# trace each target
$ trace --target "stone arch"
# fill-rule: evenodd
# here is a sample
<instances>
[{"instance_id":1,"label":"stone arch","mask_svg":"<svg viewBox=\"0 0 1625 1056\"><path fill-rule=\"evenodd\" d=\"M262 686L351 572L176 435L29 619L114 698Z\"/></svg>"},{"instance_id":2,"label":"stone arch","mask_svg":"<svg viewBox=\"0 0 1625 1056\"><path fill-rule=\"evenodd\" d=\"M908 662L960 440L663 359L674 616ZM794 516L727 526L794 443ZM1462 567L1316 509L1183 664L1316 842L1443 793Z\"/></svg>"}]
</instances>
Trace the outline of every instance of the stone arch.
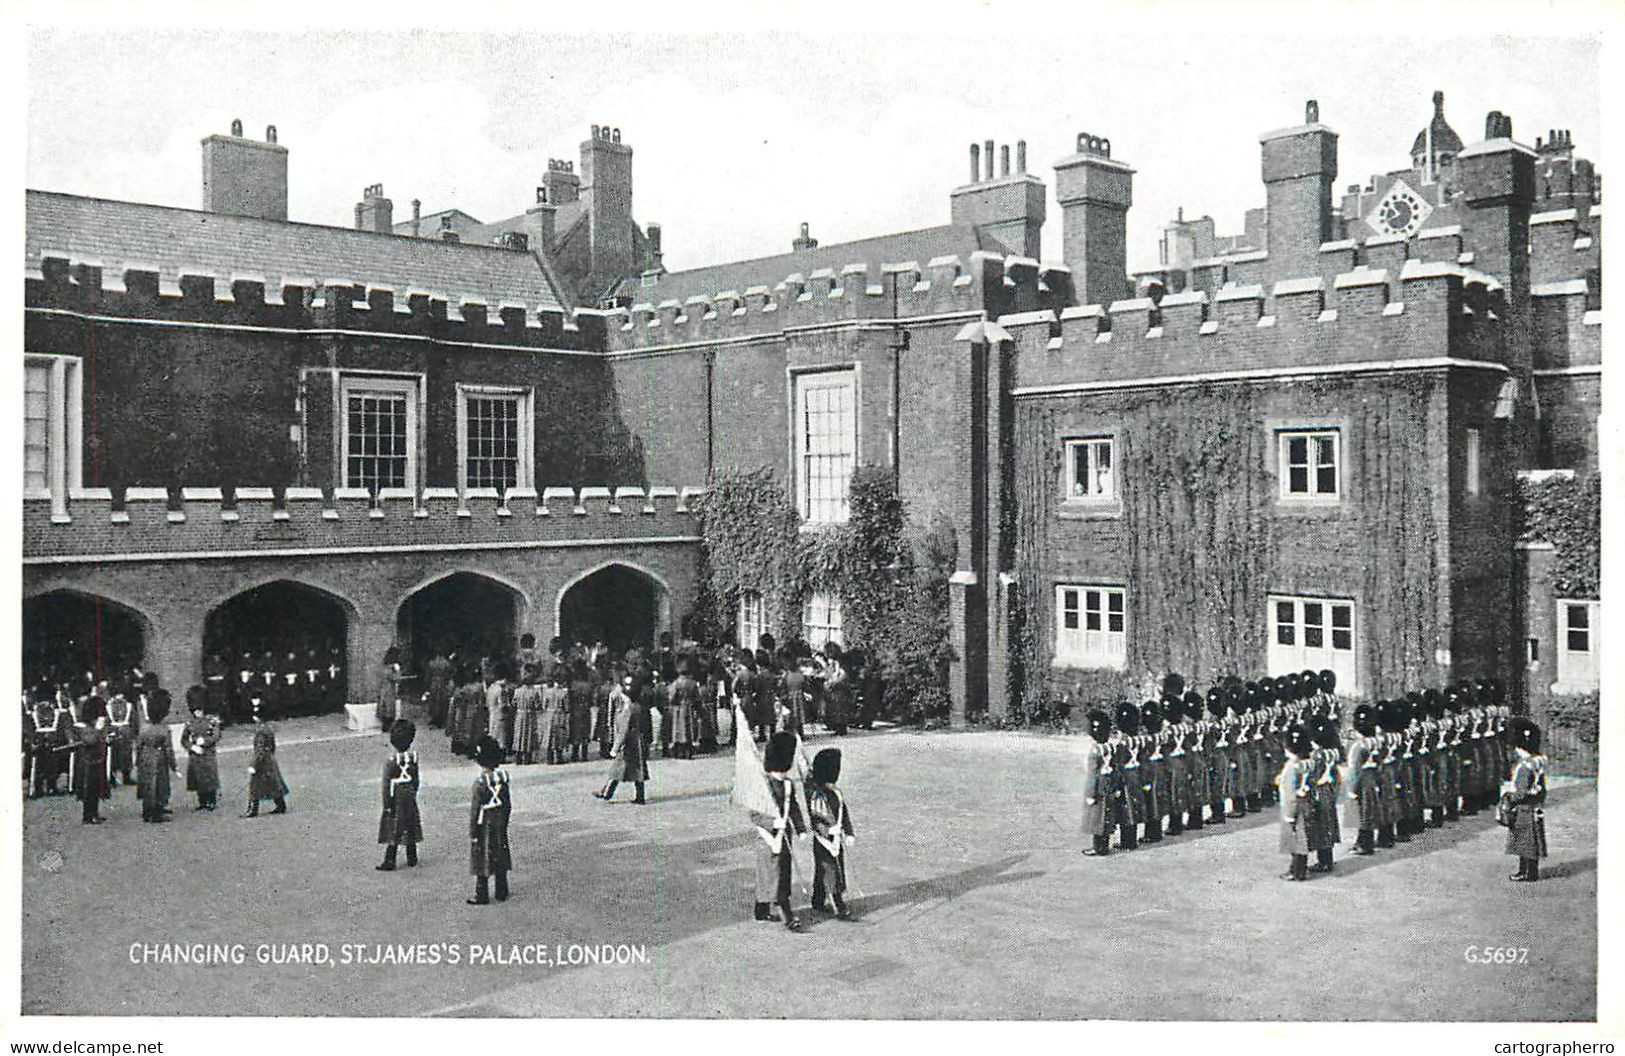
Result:
<instances>
[{"instance_id":1,"label":"stone arch","mask_svg":"<svg viewBox=\"0 0 1625 1056\"><path fill-rule=\"evenodd\" d=\"M511 656L531 608L531 596L523 586L501 574L480 568L459 567L440 571L417 582L401 596L394 610L394 640L402 651L401 662L408 672L421 672L432 651L445 646L461 654Z\"/></svg>"},{"instance_id":2,"label":"stone arch","mask_svg":"<svg viewBox=\"0 0 1625 1056\"><path fill-rule=\"evenodd\" d=\"M149 669L157 641L157 624L139 605L104 590L70 586L49 586L26 592L22 599L22 644L25 685L46 674L45 668L68 664L73 675L91 669L100 678L112 673L110 667L125 668L137 664ZM84 638L63 634L58 624L83 625ZM101 619L104 608L112 613L115 625L110 628ZM56 611L62 602L71 608L67 611ZM47 655L53 652L59 653L55 659Z\"/></svg>"},{"instance_id":3,"label":"stone arch","mask_svg":"<svg viewBox=\"0 0 1625 1056\"><path fill-rule=\"evenodd\" d=\"M212 599L203 611L199 653L206 675L226 676L217 705L240 719L252 714L252 699L257 695L262 701L261 715L280 717L334 710L346 701L356 660L355 641L361 627L361 611L351 598L329 587L292 575L270 575L254 579ZM245 682L241 675L244 670L254 672L255 678Z\"/></svg>"},{"instance_id":4,"label":"stone arch","mask_svg":"<svg viewBox=\"0 0 1625 1056\"><path fill-rule=\"evenodd\" d=\"M576 574L562 584L555 598L553 626L556 634L570 638L586 634L605 637L606 642L617 652L632 645L653 643L661 632L673 630L671 587L665 576L642 564L621 557L599 562ZM639 579L646 585L647 593L641 596L625 596ZM595 587L601 592L598 597L585 597L576 592ZM621 599L602 592L621 591Z\"/></svg>"}]
</instances>

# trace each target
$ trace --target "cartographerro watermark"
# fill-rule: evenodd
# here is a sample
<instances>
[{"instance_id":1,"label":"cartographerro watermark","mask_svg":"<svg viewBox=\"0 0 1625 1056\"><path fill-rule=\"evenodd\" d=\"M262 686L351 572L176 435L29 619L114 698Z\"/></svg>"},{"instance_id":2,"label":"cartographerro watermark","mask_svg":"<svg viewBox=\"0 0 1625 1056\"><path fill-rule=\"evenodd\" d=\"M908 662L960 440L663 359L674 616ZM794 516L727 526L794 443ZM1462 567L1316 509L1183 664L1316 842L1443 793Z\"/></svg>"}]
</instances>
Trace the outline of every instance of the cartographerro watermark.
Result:
<instances>
[{"instance_id":1,"label":"cartographerro watermark","mask_svg":"<svg viewBox=\"0 0 1625 1056\"><path fill-rule=\"evenodd\" d=\"M1571 1056L1590 1053L1611 1054L1615 1051L1613 1043L1609 1042L1519 1043L1497 1043L1493 1051L1498 1054L1516 1054L1516 1056Z\"/></svg>"},{"instance_id":2,"label":"cartographerro watermark","mask_svg":"<svg viewBox=\"0 0 1625 1056\"><path fill-rule=\"evenodd\" d=\"M416 943L191 943L175 942L131 943L126 951L130 964L148 966L261 966L306 965L348 967L386 966L461 967L571 967L601 965L644 965L650 961L644 944L612 943L478 943L437 941Z\"/></svg>"}]
</instances>

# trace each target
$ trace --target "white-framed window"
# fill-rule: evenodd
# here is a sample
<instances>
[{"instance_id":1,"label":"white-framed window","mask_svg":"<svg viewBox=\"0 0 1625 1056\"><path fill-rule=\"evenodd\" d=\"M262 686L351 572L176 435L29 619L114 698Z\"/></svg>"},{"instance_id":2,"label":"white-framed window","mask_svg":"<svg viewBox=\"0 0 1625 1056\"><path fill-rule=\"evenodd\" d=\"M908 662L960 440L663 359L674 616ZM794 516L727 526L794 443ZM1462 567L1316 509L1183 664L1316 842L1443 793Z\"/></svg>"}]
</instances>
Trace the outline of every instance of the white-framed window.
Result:
<instances>
[{"instance_id":1,"label":"white-framed window","mask_svg":"<svg viewBox=\"0 0 1625 1056\"><path fill-rule=\"evenodd\" d=\"M1558 599L1557 683L1553 688L1560 692L1582 692L1597 688L1599 683L1600 621L1601 602L1596 600Z\"/></svg>"},{"instance_id":2,"label":"white-framed window","mask_svg":"<svg viewBox=\"0 0 1625 1056\"><path fill-rule=\"evenodd\" d=\"M1056 604L1055 663L1066 666L1092 668L1122 668L1126 660L1126 591L1123 587L1083 584L1058 584L1055 589Z\"/></svg>"},{"instance_id":3,"label":"white-framed window","mask_svg":"<svg viewBox=\"0 0 1625 1056\"><path fill-rule=\"evenodd\" d=\"M1115 486L1115 441L1111 436L1091 436L1065 441L1065 501L1112 503L1117 498Z\"/></svg>"},{"instance_id":4,"label":"white-framed window","mask_svg":"<svg viewBox=\"0 0 1625 1056\"><path fill-rule=\"evenodd\" d=\"M78 357L30 354L25 356L23 440L24 496L30 498L52 498L55 512L66 513L69 492L82 485L82 362Z\"/></svg>"},{"instance_id":5,"label":"white-framed window","mask_svg":"<svg viewBox=\"0 0 1625 1056\"><path fill-rule=\"evenodd\" d=\"M1306 670L1331 670L1336 674L1339 692L1347 694L1358 688L1355 645L1357 631L1352 600L1342 599L1273 595L1268 598L1269 619L1268 674L1275 676Z\"/></svg>"},{"instance_id":6,"label":"white-framed window","mask_svg":"<svg viewBox=\"0 0 1625 1056\"><path fill-rule=\"evenodd\" d=\"M460 488L494 488L501 494L514 487L533 487L534 417L533 389L525 388L457 384L457 424Z\"/></svg>"},{"instance_id":7,"label":"white-framed window","mask_svg":"<svg viewBox=\"0 0 1625 1056\"><path fill-rule=\"evenodd\" d=\"M741 648L755 649L762 634L766 632L765 607L761 593L746 590L739 593L736 625L737 641Z\"/></svg>"},{"instance_id":8,"label":"white-framed window","mask_svg":"<svg viewBox=\"0 0 1625 1056\"><path fill-rule=\"evenodd\" d=\"M1283 430L1278 433L1279 455L1280 498L1291 500L1336 501L1340 496L1341 475L1340 456L1340 435L1337 429Z\"/></svg>"},{"instance_id":9,"label":"white-framed window","mask_svg":"<svg viewBox=\"0 0 1625 1056\"><path fill-rule=\"evenodd\" d=\"M375 492L384 487L417 488L418 386L417 379L358 375L346 375L341 386L343 417L343 485Z\"/></svg>"},{"instance_id":10,"label":"white-framed window","mask_svg":"<svg viewBox=\"0 0 1625 1056\"><path fill-rule=\"evenodd\" d=\"M804 521L812 523L841 523L848 519L848 490L857 455L855 371L848 369L795 375L794 382L794 430L798 507Z\"/></svg>"},{"instance_id":11,"label":"white-framed window","mask_svg":"<svg viewBox=\"0 0 1625 1056\"><path fill-rule=\"evenodd\" d=\"M1478 496L1480 492L1480 457L1481 433L1479 429L1470 428L1466 430L1465 454L1466 458L1465 492L1469 496Z\"/></svg>"},{"instance_id":12,"label":"white-framed window","mask_svg":"<svg viewBox=\"0 0 1625 1056\"><path fill-rule=\"evenodd\" d=\"M815 593L808 598L803 611L803 639L815 649L820 648L830 641L844 646L845 642L842 627L842 606L839 597L825 593Z\"/></svg>"}]
</instances>

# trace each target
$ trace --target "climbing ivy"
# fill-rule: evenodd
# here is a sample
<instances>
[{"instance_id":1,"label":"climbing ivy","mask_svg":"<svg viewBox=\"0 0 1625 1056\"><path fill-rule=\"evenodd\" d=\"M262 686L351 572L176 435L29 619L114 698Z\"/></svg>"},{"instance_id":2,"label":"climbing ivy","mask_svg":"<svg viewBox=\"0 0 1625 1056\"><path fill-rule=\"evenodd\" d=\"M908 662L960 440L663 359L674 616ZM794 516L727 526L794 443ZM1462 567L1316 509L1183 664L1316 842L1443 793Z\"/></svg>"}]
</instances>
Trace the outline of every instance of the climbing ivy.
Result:
<instances>
[{"instance_id":1,"label":"climbing ivy","mask_svg":"<svg viewBox=\"0 0 1625 1056\"><path fill-rule=\"evenodd\" d=\"M1542 480L1520 478L1521 508L1520 538L1525 541L1543 541L1554 546L1554 588L1558 596L1579 599L1599 598L1601 482L1597 474L1581 477L1553 477Z\"/></svg>"},{"instance_id":2,"label":"climbing ivy","mask_svg":"<svg viewBox=\"0 0 1625 1056\"><path fill-rule=\"evenodd\" d=\"M694 500L691 508L700 526L707 599L715 608L702 621L720 628L729 628L741 594L754 591L762 596L770 623L781 626L792 624L799 630L800 602L804 589L799 513L770 467L756 470L725 473L715 477L705 493ZM756 643L739 643L752 648Z\"/></svg>"}]
</instances>

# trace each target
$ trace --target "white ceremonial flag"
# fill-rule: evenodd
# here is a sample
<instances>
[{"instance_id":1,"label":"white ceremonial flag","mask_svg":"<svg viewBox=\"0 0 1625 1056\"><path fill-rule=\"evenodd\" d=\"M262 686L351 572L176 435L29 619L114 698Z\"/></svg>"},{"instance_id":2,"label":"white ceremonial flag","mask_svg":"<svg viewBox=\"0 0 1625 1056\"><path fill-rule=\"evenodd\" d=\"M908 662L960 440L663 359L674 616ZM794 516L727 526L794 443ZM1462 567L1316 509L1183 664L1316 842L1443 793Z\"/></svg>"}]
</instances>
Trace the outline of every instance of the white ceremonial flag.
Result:
<instances>
[{"instance_id":1,"label":"white ceremonial flag","mask_svg":"<svg viewBox=\"0 0 1625 1056\"><path fill-rule=\"evenodd\" d=\"M730 802L747 810L769 815L778 814L778 809L768 788L762 762L755 750L748 723L736 704L735 711L736 745L734 778Z\"/></svg>"}]
</instances>

